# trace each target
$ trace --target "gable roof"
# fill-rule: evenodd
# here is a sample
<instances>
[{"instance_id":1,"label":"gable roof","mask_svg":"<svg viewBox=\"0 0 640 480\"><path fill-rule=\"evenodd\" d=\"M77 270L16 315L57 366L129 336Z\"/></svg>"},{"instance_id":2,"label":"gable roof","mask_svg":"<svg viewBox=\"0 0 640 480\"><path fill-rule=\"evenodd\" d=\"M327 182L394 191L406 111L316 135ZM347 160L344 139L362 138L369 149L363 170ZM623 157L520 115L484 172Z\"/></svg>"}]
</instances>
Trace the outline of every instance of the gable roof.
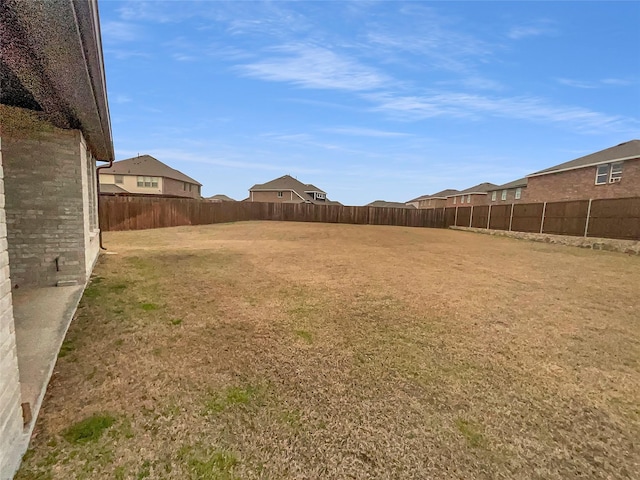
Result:
<instances>
[{"instance_id":1,"label":"gable roof","mask_svg":"<svg viewBox=\"0 0 640 480\"><path fill-rule=\"evenodd\" d=\"M217 201L231 201L233 202L237 200L235 200L228 196L223 194L217 194L210 197L206 198L206 200Z\"/></svg>"},{"instance_id":2,"label":"gable roof","mask_svg":"<svg viewBox=\"0 0 640 480\"><path fill-rule=\"evenodd\" d=\"M396 208L415 209L415 206L400 202L389 202L382 200L376 200L364 206L377 207Z\"/></svg>"},{"instance_id":3,"label":"gable roof","mask_svg":"<svg viewBox=\"0 0 640 480\"><path fill-rule=\"evenodd\" d=\"M615 161L627 160L636 158L640 158L640 140L635 139L573 160L530 174L526 177L530 177L555 173L582 168Z\"/></svg>"},{"instance_id":4,"label":"gable roof","mask_svg":"<svg viewBox=\"0 0 640 480\"><path fill-rule=\"evenodd\" d=\"M111 194L120 193L128 193L126 190L114 184L103 184L101 183L99 187L100 189L100 193L107 193Z\"/></svg>"},{"instance_id":5,"label":"gable roof","mask_svg":"<svg viewBox=\"0 0 640 480\"><path fill-rule=\"evenodd\" d=\"M124 175L138 175L164 177L180 181L194 184L202 186L201 183L177 170L172 168L149 155L143 155L115 162L114 162L111 168L101 170L101 173Z\"/></svg>"},{"instance_id":6,"label":"gable roof","mask_svg":"<svg viewBox=\"0 0 640 480\"><path fill-rule=\"evenodd\" d=\"M424 195L408 201L404 203L410 203L423 200L430 199L443 199L449 196L459 193L459 191L455 189L446 189L439 192L432 194L428 195Z\"/></svg>"},{"instance_id":7,"label":"gable roof","mask_svg":"<svg viewBox=\"0 0 640 480\"><path fill-rule=\"evenodd\" d=\"M464 195L469 194L485 194L489 191L495 190L499 187L493 183L485 182L466 189L453 194L447 195L447 197L451 197Z\"/></svg>"},{"instance_id":8,"label":"gable roof","mask_svg":"<svg viewBox=\"0 0 640 480\"><path fill-rule=\"evenodd\" d=\"M294 178L289 175L285 175L283 176L262 184L256 184L249 189L249 191L292 191L298 195L302 199L309 202L316 203L314 200L305 193L310 192L317 192L326 194L326 192L311 184L305 184ZM327 198L325 201L319 201L318 203L326 204L329 203Z\"/></svg>"},{"instance_id":9,"label":"gable roof","mask_svg":"<svg viewBox=\"0 0 640 480\"><path fill-rule=\"evenodd\" d=\"M524 178L518 179L504 184L496 187L494 190L500 190L516 188L526 187L528 183L528 180L525 176Z\"/></svg>"}]
</instances>

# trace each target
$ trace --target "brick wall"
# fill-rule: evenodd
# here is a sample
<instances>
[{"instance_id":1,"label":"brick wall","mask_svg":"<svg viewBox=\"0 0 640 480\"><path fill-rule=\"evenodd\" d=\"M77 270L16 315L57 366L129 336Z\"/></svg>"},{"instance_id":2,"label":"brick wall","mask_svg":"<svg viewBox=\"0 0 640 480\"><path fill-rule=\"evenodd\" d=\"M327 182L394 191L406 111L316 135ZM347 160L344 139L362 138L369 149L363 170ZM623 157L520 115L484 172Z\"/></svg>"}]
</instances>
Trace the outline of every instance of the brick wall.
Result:
<instances>
[{"instance_id":1,"label":"brick wall","mask_svg":"<svg viewBox=\"0 0 640 480\"><path fill-rule=\"evenodd\" d=\"M194 184L187 184L187 190L185 190L185 182L180 181L164 177L163 180L163 194L170 195L174 195L187 197L192 198L200 198L201 196L199 190L198 185ZM191 191L189 191L189 185L191 185Z\"/></svg>"},{"instance_id":2,"label":"brick wall","mask_svg":"<svg viewBox=\"0 0 640 480\"><path fill-rule=\"evenodd\" d=\"M300 203L304 201L296 194L291 191L282 191L282 198L278 197L278 191L258 191L250 192L249 201L260 202L285 203L284 202L290 203L295 202Z\"/></svg>"},{"instance_id":3,"label":"brick wall","mask_svg":"<svg viewBox=\"0 0 640 480\"><path fill-rule=\"evenodd\" d=\"M516 199L515 197L516 189L507 189L507 193L506 200L502 200L502 194L503 190L496 190L496 200L492 200L492 192L488 192L487 199L487 204L491 204L494 205L504 203L504 204L519 203L525 203L529 202L527 195L527 187L521 187L521 199Z\"/></svg>"},{"instance_id":4,"label":"brick wall","mask_svg":"<svg viewBox=\"0 0 640 480\"><path fill-rule=\"evenodd\" d=\"M453 197L448 197L444 206L448 207L455 206L460 206L483 205L488 205L488 199L486 194L470 194L471 200L468 204L467 201L468 195ZM462 198L464 198L464 203L460 203ZM456 197L456 202L454 205L453 200Z\"/></svg>"},{"instance_id":5,"label":"brick wall","mask_svg":"<svg viewBox=\"0 0 640 480\"><path fill-rule=\"evenodd\" d=\"M20 388L15 338L11 288L11 281L9 277L9 257L7 249L7 234L4 208L5 202L2 161L2 140L0 137L0 478L6 478L11 475L17 466L16 461L19 456L15 451L18 440L22 433L22 420Z\"/></svg>"},{"instance_id":6,"label":"brick wall","mask_svg":"<svg viewBox=\"0 0 640 480\"><path fill-rule=\"evenodd\" d=\"M428 208L440 208L445 207L447 203L447 199L445 198L439 198L435 199L428 199L419 201L418 204L417 208L425 209Z\"/></svg>"},{"instance_id":7,"label":"brick wall","mask_svg":"<svg viewBox=\"0 0 640 480\"><path fill-rule=\"evenodd\" d=\"M3 153L6 195L6 214L8 246L13 286L53 286L60 282L75 282L83 284L98 252L97 225L91 228L91 209L95 209L97 202L88 200L93 191L92 169L81 133L76 130L62 130L43 124L40 129L31 127L28 131L19 131L11 136L3 137Z\"/></svg>"},{"instance_id":8,"label":"brick wall","mask_svg":"<svg viewBox=\"0 0 640 480\"><path fill-rule=\"evenodd\" d=\"M619 198L640 196L640 159L626 160L623 165L623 174L620 182L611 184L595 185L596 171L596 166L528 178L527 202L549 202L570 200L593 199Z\"/></svg>"}]
</instances>

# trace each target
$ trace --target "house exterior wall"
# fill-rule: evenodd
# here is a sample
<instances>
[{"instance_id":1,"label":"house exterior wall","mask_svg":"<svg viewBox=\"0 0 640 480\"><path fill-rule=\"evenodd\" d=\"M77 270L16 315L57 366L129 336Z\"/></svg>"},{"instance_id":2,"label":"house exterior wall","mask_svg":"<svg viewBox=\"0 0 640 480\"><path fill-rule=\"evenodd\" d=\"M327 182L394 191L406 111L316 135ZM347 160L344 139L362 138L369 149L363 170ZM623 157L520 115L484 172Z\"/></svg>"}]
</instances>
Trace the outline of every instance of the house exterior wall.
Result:
<instances>
[{"instance_id":1,"label":"house exterior wall","mask_svg":"<svg viewBox=\"0 0 640 480\"><path fill-rule=\"evenodd\" d=\"M486 194L470 194L471 200L470 202L467 202L468 195L464 195L464 203L461 203L462 195L455 197L447 197L446 202L444 206L447 207L456 206L487 205L488 203ZM458 201L454 204L454 198Z\"/></svg>"},{"instance_id":2,"label":"house exterior wall","mask_svg":"<svg viewBox=\"0 0 640 480\"><path fill-rule=\"evenodd\" d=\"M60 130L43 122L34 128L22 131L18 130L10 136L3 136L4 183L6 194L6 213L8 248L11 270L12 284L22 287L53 286L66 283L84 284L97 256L99 248L95 191L94 161L87 152L85 143L80 130Z\"/></svg>"},{"instance_id":3,"label":"house exterior wall","mask_svg":"<svg viewBox=\"0 0 640 480\"><path fill-rule=\"evenodd\" d=\"M249 197L250 201L257 202L284 203L289 203L293 202L297 203L301 203L304 201L296 194L289 190L282 190L283 195L282 198L278 198L278 191L250 191L250 195Z\"/></svg>"},{"instance_id":4,"label":"house exterior wall","mask_svg":"<svg viewBox=\"0 0 640 480\"><path fill-rule=\"evenodd\" d=\"M13 472L17 466L13 464L16 458L16 454L13 450L22 432L22 424L21 399L12 300L7 234L5 219L5 202L2 160L2 140L0 137L0 478L4 478L4 472Z\"/></svg>"},{"instance_id":5,"label":"house exterior wall","mask_svg":"<svg viewBox=\"0 0 640 480\"><path fill-rule=\"evenodd\" d=\"M595 166L538 176L528 177L527 196L527 202L549 202L573 200L619 198L640 196L640 158L624 161L622 177L619 183L599 185L595 184L597 166Z\"/></svg>"},{"instance_id":6,"label":"house exterior wall","mask_svg":"<svg viewBox=\"0 0 640 480\"><path fill-rule=\"evenodd\" d=\"M115 184L115 175L111 174L100 173L100 183L105 184L114 184L119 186L128 192L133 193L163 195L163 178L158 176L158 187L137 187L137 175L123 175L123 184Z\"/></svg>"},{"instance_id":7,"label":"house exterior wall","mask_svg":"<svg viewBox=\"0 0 640 480\"><path fill-rule=\"evenodd\" d=\"M527 195L527 187L521 187L521 199L515 199L516 188L507 189L507 195L505 200L502 200L503 189L494 191L496 192L496 201L492 200L492 192L488 192L487 197L487 204L495 205L503 203L507 204L516 203L525 203L529 202Z\"/></svg>"},{"instance_id":8,"label":"house exterior wall","mask_svg":"<svg viewBox=\"0 0 640 480\"><path fill-rule=\"evenodd\" d=\"M434 208L441 208L446 206L447 202L447 198L434 198L432 199L428 199L422 200L418 202L417 208L423 209Z\"/></svg>"},{"instance_id":9,"label":"house exterior wall","mask_svg":"<svg viewBox=\"0 0 640 480\"><path fill-rule=\"evenodd\" d=\"M162 178L164 187L162 192L166 195L174 195L192 198L201 198L199 186L195 184L186 183L187 187L187 190L185 190L185 182L179 181L174 179L166 178ZM191 186L191 191L188 190L190 184Z\"/></svg>"}]
</instances>

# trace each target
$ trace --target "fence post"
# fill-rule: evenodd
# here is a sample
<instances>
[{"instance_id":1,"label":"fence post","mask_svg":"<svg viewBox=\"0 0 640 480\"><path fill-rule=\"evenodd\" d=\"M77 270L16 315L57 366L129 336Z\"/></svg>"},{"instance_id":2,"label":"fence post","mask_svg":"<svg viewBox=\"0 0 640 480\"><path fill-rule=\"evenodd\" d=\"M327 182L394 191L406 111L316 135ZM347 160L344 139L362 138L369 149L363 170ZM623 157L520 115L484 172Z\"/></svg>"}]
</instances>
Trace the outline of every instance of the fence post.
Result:
<instances>
[{"instance_id":1,"label":"fence post","mask_svg":"<svg viewBox=\"0 0 640 480\"><path fill-rule=\"evenodd\" d=\"M591 208L592 204L592 199L589 199L589 201L586 219L585 226L584 237L587 237L589 224Z\"/></svg>"},{"instance_id":2,"label":"fence post","mask_svg":"<svg viewBox=\"0 0 640 480\"><path fill-rule=\"evenodd\" d=\"M509 230L510 232L512 228L513 212L514 208L514 204L512 202L511 207L510 215L509 226Z\"/></svg>"},{"instance_id":3,"label":"fence post","mask_svg":"<svg viewBox=\"0 0 640 480\"><path fill-rule=\"evenodd\" d=\"M540 234L542 234L544 229L544 223L545 219L546 209L547 202L544 202L543 205L542 217L541 222L540 230Z\"/></svg>"},{"instance_id":4,"label":"fence post","mask_svg":"<svg viewBox=\"0 0 640 480\"><path fill-rule=\"evenodd\" d=\"M473 227L472 226L473 212L473 206L472 204L471 208L469 224L469 228Z\"/></svg>"},{"instance_id":5,"label":"fence post","mask_svg":"<svg viewBox=\"0 0 640 480\"><path fill-rule=\"evenodd\" d=\"M487 230L490 229L490 220L491 210L492 204L489 204L488 216L487 223Z\"/></svg>"},{"instance_id":6,"label":"fence post","mask_svg":"<svg viewBox=\"0 0 640 480\"><path fill-rule=\"evenodd\" d=\"M458 206L456 206L455 211L454 222L454 226L457 226L458 209Z\"/></svg>"}]
</instances>

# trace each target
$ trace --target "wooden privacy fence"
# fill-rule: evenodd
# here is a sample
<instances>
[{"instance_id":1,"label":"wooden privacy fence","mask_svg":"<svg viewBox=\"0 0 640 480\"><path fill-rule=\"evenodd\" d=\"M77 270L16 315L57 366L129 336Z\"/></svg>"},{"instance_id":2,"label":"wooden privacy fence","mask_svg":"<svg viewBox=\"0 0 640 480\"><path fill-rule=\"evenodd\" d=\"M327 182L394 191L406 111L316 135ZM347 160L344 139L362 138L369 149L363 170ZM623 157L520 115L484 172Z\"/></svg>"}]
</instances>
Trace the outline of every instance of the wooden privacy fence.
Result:
<instances>
[{"instance_id":1,"label":"wooden privacy fence","mask_svg":"<svg viewBox=\"0 0 640 480\"><path fill-rule=\"evenodd\" d=\"M640 240L640 197L634 198L588 200L521 204L502 204L486 206L445 207L444 226L459 226L523 232L620 239Z\"/></svg>"},{"instance_id":2,"label":"wooden privacy fence","mask_svg":"<svg viewBox=\"0 0 640 480\"><path fill-rule=\"evenodd\" d=\"M456 226L484 228L512 231L609 238L640 240L640 198L611 199L521 204L504 204L485 206L462 206L428 209L412 209L357 206L269 203L255 202L222 202L218 203L192 199L131 196L100 196L100 227L103 231L134 230L189 225L197 225L256 220L267 220L359 224L441 228Z\"/></svg>"},{"instance_id":3,"label":"wooden privacy fence","mask_svg":"<svg viewBox=\"0 0 640 480\"><path fill-rule=\"evenodd\" d=\"M100 196L100 227L103 231L134 230L187 225L197 225L223 223L238 221L263 220L384 225L443 228L443 211L333 205L293 204L253 202L209 202L204 200L126 196Z\"/></svg>"}]
</instances>

